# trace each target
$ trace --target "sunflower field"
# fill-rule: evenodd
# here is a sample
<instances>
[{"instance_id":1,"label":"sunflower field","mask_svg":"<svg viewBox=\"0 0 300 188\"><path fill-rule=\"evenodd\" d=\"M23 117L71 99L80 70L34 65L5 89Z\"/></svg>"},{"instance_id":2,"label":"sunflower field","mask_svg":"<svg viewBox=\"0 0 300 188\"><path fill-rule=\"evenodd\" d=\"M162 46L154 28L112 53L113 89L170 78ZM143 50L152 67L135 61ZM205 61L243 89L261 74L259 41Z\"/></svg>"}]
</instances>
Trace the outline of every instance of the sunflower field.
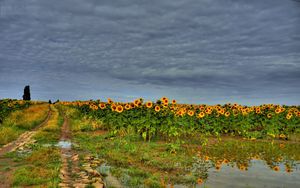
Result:
<instances>
[{"instance_id":1,"label":"sunflower field","mask_svg":"<svg viewBox=\"0 0 300 188\"><path fill-rule=\"evenodd\" d=\"M185 138L191 136L197 136L198 134L213 135L229 135L240 136L251 139L270 137L271 138L288 139L290 134L300 132L300 106L288 106L272 104L265 104L257 106L247 106L236 104L214 105L196 104L178 104L176 100L170 100L165 96L155 102L149 101L145 101L141 98L128 103L116 102L109 98L107 101L103 102L99 100L95 101L87 101L61 102L61 104L71 106L79 110L83 115L103 121L103 127L115 134L128 134L132 133L141 135L144 140L150 140L155 137L171 139Z\"/></svg>"}]
</instances>

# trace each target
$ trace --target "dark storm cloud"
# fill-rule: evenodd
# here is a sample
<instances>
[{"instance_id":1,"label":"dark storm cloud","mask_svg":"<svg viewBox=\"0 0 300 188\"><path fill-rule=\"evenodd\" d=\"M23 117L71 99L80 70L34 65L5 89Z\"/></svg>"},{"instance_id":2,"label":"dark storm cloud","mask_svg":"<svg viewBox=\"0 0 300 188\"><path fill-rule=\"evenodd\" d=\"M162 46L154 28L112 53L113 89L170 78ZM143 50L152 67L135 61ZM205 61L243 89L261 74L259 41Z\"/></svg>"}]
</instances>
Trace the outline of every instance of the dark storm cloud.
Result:
<instances>
[{"instance_id":1,"label":"dark storm cloud","mask_svg":"<svg viewBox=\"0 0 300 188\"><path fill-rule=\"evenodd\" d=\"M0 97L20 96L15 93L26 84L30 83L35 91L36 98L46 99L52 97L67 99L85 99L111 96L121 100L126 100L141 96L151 99L164 95L177 98L183 102L208 102L212 103L234 101L245 103L273 102L278 103L300 103L298 83L300 79L300 3L289 0L243 1L181 0L148 1L144 0L127 1L67 0L62 1L28 0L20 2L16 0L0 0Z\"/></svg>"}]
</instances>

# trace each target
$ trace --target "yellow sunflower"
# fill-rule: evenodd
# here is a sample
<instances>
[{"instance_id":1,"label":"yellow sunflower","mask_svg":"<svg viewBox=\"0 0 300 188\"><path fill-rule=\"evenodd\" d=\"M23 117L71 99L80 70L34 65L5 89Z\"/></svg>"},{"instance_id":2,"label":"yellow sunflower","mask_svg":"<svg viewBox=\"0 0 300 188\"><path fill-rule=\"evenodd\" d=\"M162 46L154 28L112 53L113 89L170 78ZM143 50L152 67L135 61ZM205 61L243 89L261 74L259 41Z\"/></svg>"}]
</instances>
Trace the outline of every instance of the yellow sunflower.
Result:
<instances>
[{"instance_id":1,"label":"yellow sunflower","mask_svg":"<svg viewBox=\"0 0 300 188\"><path fill-rule=\"evenodd\" d=\"M155 106L155 111L158 112L160 111L160 106Z\"/></svg>"},{"instance_id":2,"label":"yellow sunflower","mask_svg":"<svg viewBox=\"0 0 300 188\"><path fill-rule=\"evenodd\" d=\"M122 105L118 105L115 110L117 110L115 111L119 113L123 112L123 106Z\"/></svg>"},{"instance_id":3,"label":"yellow sunflower","mask_svg":"<svg viewBox=\"0 0 300 188\"><path fill-rule=\"evenodd\" d=\"M148 108L152 108L153 104L151 101L147 101L149 102L146 102L146 107Z\"/></svg>"}]
</instances>

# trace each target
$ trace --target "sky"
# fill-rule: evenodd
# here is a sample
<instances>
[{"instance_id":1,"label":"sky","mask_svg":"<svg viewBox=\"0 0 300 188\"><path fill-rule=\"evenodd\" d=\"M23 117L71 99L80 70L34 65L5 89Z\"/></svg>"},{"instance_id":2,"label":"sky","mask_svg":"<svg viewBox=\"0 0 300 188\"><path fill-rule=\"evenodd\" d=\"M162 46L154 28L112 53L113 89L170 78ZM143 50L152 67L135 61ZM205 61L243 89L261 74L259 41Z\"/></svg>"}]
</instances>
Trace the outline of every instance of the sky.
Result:
<instances>
[{"instance_id":1,"label":"sky","mask_svg":"<svg viewBox=\"0 0 300 188\"><path fill-rule=\"evenodd\" d=\"M141 97L147 100L155 100L163 96L176 99L180 103L215 104L233 102L250 105L265 103L300 105L300 1L296 0L153 0L21 0L0 0L0 98L22 98L24 85L30 85L32 100L80 100L97 99L104 100L108 97L118 101L128 101Z\"/></svg>"}]
</instances>

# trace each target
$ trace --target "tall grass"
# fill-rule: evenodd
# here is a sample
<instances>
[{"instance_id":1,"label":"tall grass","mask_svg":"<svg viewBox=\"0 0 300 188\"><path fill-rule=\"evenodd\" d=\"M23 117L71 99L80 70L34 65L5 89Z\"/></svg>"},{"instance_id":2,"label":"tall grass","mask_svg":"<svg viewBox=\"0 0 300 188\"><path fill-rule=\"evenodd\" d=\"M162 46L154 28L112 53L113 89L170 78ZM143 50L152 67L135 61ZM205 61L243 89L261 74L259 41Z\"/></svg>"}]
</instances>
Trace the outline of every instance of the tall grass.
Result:
<instances>
[{"instance_id":1,"label":"tall grass","mask_svg":"<svg viewBox=\"0 0 300 188\"><path fill-rule=\"evenodd\" d=\"M19 110L12 113L7 117L4 120L3 124L1 124L0 129L0 145L3 145L8 143L14 140L21 134L27 130L33 129L35 127L44 121L47 116L49 109L48 104L38 104L40 105L35 105L31 106L28 108L23 110Z\"/></svg>"}]
</instances>

